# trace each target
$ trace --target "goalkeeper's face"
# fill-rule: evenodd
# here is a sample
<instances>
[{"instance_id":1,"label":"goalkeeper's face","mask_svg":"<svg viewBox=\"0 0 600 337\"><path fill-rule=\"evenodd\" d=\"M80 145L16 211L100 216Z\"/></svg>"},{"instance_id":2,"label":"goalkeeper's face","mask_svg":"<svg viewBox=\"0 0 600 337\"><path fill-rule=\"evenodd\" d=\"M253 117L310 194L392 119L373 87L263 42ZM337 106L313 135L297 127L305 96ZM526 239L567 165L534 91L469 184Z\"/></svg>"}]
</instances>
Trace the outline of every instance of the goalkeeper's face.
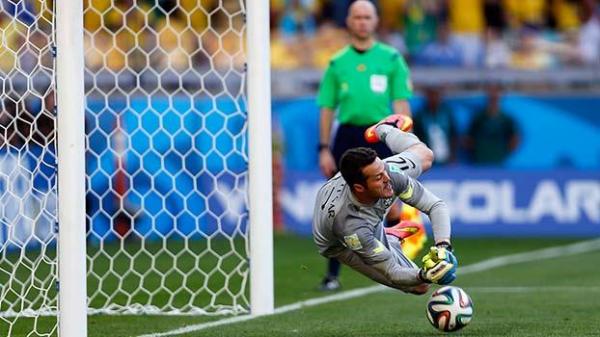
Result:
<instances>
[{"instance_id":1,"label":"goalkeeper's face","mask_svg":"<svg viewBox=\"0 0 600 337\"><path fill-rule=\"evenodd\" d=\"M362 172L366 180L363 186L365 194L374 200L393 197L394 193L389 175L385 169L385 164L379 157L374 162L362 168Z\"/></svg>"}]
</instances>

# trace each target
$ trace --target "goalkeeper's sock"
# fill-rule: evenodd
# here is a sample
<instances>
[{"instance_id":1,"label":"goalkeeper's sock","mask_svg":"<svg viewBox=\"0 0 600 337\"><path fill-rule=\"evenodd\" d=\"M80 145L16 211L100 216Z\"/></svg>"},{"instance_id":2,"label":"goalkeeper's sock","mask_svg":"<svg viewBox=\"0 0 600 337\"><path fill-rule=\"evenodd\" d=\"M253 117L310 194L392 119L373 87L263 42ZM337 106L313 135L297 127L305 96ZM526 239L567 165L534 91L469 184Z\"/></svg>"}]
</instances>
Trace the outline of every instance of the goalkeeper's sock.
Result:
<instances>
[{"instance_id":1,"label":"goalkeeper's sock","mask_svg":"<svg viewBox=\"0 0 600 337\"><path fill-rule=\"evenodd\" d=\"M386 143L386 144L390 149L393 153L402 153L407 149L421 142L414 134L402 131L395 127L385 124L377 126L376 131L378 134L380 140Z\"/></svg>"}]
</instances>

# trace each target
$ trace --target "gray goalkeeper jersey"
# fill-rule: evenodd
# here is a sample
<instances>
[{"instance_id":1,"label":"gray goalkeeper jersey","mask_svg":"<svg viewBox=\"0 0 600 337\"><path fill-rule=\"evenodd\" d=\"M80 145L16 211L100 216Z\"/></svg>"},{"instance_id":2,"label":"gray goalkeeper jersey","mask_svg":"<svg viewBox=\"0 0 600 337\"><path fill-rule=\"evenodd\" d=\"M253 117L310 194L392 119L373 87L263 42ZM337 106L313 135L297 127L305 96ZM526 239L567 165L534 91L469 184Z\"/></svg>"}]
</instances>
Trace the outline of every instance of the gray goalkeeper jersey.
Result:
<instances>
[{"instance_id":1,"label":"gray goalkeeper jersey","mask_svg":"<svg viewBox=\"0 0 600 337\"><path fill-rule=\"evenodd\" d=\"M381 199L372 205L361 204L351 192L343 177L338 173L321 188L317 195L313 220L313 236L321 255L331 258L335 258L382 284L401 289L422 283L417 277L418 273L417 267L401 253L398 241L385 235L383 223L385 216L396 197ZM450 235L450 223L448 211L444 202L423 187L415 178L420 174L411 153L404 152L385 159L386 170L390 177L394 194L404 202L428 214L432 224L435 239L448 239Z\"/></svg>"}]
</instances>

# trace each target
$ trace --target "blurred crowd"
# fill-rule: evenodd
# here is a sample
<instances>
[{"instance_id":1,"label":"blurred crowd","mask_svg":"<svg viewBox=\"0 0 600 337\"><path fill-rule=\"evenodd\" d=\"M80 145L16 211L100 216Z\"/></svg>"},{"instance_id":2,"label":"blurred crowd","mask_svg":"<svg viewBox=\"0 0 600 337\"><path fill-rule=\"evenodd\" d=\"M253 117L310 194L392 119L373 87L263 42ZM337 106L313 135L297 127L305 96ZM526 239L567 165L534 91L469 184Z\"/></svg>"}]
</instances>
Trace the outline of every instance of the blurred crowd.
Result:
<instances>
[{"instance_id":1,"label":"blurred crowd","mask_svg":"<svg viewBox=\"0 0 600 337\"><path fill-rule=\"evenodd\" d=\"M591 66L600 64L600 0L373 0L380 14L378 38L400 50L411 65L450 67L474 67L528 69L548 69L567 66ZM243 0L84 0L86 63L91 72L107 68L115 72L123 71L142 72L150 68L159 74L166 69L180 73L193 69L213 68L224 73L229 69L243 69L245 40ZM349 41L344 25L347 9L352 0L271 0L271 27L272 63L274 69L324 68L332 55ZM18 2L0 0L0 29L3 39L0 49L0 72L6 74L44 57L52 27L52 4L50 0L31 0Z\"/></svg>"},{"instance_id":2,"label":"blurred crowd","mask_svg":"<svg viewBox=\"0 0 600 337\"><path fill-rule=\"evenodd\" d=\"M108 54L108 67L112 69L128 66L135 71L149 67L159 73L166 68L181 72L194 68L201 68L207 66L218 69L242 68L244 63L244 16L241 1L193 0L115 0L113 8L106 10L111 5L111 1L101 0L91 0L84 16L87 48L86 63L92 69L99 68L106 64Z\"/></svg>"},{"instance_id":3,"label":"blurred crowd","mask_svg":"<svg viewBox=\"0 0 600 337\"><path fill-rule=\"evenodd\" d=\"M84 27L85 59L88 70L92 72L108 69L114 72L126 71L137 73L150 69L159 75L166 69L184 74L187 70L212 68L218 70L243 69L244 59L244 41L245 27L242 1L233 0L84 0ZM26 64L37 63L48 54L50 37L53 30L52 0L28 0L15 3L10 0L0 0L0 33L3 39L0 45L0 74L6 74L25 68ZM22 61L30 55L32 63Z\"/></svg>"},{"instance_id":4,"label":"blurred crowd","mask_svg":"<svg viewBox=\"0 0 600 337\"><path fill-rule=\"evenodd\" d=\"M403 53L410 64L416 65L442 67L474 67L540 70L563 66L591 66L600 64L600 1L594 0L372 0L378 8L380 19L378 38L393 46ZM272 63L274 68L289 69L304 67L324 68L332 54L346 44L345 17L351 0L272 0L271 12L272 32Z\"/></svg>"}]
</instances>

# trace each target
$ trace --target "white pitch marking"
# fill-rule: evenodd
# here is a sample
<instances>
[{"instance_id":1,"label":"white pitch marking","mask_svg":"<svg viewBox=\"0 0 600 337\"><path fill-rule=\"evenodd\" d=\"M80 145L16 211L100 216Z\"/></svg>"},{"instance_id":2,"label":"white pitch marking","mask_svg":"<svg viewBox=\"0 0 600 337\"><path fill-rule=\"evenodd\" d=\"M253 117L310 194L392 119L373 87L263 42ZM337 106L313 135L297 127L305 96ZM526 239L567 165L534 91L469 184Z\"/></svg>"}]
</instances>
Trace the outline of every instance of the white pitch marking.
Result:
<instances>
[{"instance_id":1,"label":"white pitch marking","mask_svg":"<svg viewBox=\"0 0 600 337\"><path fill-rule=\"evenodd\" d=\"M596 286L543 286L539 287L529 286L519 286L497 287L472 287L467 286L462 287L469 292L492 293L522 293L545 292L600 292L600 287Z\"/></svg>"},{"instance_id":2,"label":"white pitch marking","mask_svg":"<svg viewBox=\"0 0 600 337\"><path fill-rule=\"evenodd\" d=\"M457 271L457 275L462 275L504 266L527 262L574 255L596 250L600 248L600 239L594 239L580 242L564 246L552 247L529 252L507 255L489 259L463 267L460 267Z\"/></svg>"},{"instance_id":3,"label":"white pitch marking","mask_svg":"<svg viewBox=\"0 0 600 337\"><path fill-rule=\"evenodd\" d=\"M492 258L476 263L459 268L459 275L464 275L515 264L559 257L575 255L600 249L600 238L589 240L563 246L553 247L527 252L514 254ZM380 285L376 285L342 292L332 295L302 301L279 307L274 310L274 314L280 314L322 304L355 298L374 293L390 289L390 288ZM216 321L191 325L165 332L148 334L137 336L140 337L161 337L179 335L198 331L214 327L251 320L266 316L256 316L249 315L234 317ZM520 292L529 291L527 287L503 287L505 292ZM493 287L480 287L475 289L492 292ZM562 288L560 287L547 287L550 288Z\"/></svg>"}]
</instances>

